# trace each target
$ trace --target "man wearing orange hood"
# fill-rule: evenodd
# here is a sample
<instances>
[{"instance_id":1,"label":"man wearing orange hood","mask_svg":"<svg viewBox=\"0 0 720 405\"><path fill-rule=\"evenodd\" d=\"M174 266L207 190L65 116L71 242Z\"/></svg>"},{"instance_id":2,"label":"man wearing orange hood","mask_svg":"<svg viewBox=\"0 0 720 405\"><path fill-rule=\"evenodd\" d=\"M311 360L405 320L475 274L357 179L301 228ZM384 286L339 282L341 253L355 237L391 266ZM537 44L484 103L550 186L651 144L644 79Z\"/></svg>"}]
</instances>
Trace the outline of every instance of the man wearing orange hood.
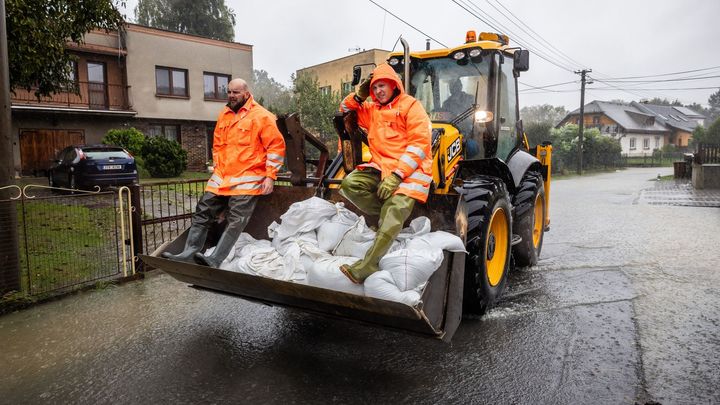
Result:
<instances>
[{"instance_id":1,"label":"man wearing orange hood","mask_svg":"<svg viewBox=\"0 0 720 405\"><path fill-rule=\"evenodd\" d=\"M368 140L371 157L370 162L360 165L343 180L339 192L366 214L379 216L379 226L374 243L363 259L351 265L341 265L341 271L355 283L361 283L370 275L378 270L379 261L387 252L412 211L415 201L426 202L429 192L432 160L431 149L431 124L427 114L420 102L406 93L398 76L388 64L381 64L360 86L358 92L349 94L343 101L340 108L342 112L357 111L359 125L368 129ZM364 100L371 94L371 101Z\"/></svg>"}]
</instances>

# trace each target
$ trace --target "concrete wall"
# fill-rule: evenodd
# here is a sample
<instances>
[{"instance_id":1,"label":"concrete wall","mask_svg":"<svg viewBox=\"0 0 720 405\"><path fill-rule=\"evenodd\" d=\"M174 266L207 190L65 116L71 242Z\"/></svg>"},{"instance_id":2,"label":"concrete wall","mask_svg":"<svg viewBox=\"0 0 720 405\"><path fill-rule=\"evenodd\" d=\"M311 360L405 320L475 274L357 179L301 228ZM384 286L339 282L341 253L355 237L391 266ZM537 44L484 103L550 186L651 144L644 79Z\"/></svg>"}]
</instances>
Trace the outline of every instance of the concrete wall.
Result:
<instances>
[{"instance_id":1,"label":"concrete wall","mask_svg":"<svg viewBox=\"0 0 720 405\"><path fill-rule=\"evenodd\" d=\"M692 184L695 189L720 189L720 164L702 164L704 165L693 164L692 175Z\"/></svg>"},{"instance_id":2,"label":"concrete wall","mask_svg":"<svg viewBox=\"0 0 720 405\"><path fill-rule=\"evenodd\" d=\"M353 66L366 63L374 63L378 65L386 61L389 51L377 49L373 49L320 64L298 70L295 75L308 74L316 76L320 87L331 86L331 92L341 92L343 83L352 82ZM363 69L363 77L371 72L372 66L365 66Z\"/></svg>"},{"instance_id":3,"label":"concrete wall","mask_svg":"<svg viewBox=\"0 0 720 405\"><path fill-rule=\"evenodd\" d=\"M130 102L138 118L147 118L214 121L226 101L205 101L204 96L203 72L208 72L229 75L233 78L251 78L253 66L252 59L252 46L185 35L148 28L136 25L129 25L126 34L128 84L130 88ZM184 69L188 70L188 98L160 96L156 95L155 66Z\"/></svg>"}]
</instances>

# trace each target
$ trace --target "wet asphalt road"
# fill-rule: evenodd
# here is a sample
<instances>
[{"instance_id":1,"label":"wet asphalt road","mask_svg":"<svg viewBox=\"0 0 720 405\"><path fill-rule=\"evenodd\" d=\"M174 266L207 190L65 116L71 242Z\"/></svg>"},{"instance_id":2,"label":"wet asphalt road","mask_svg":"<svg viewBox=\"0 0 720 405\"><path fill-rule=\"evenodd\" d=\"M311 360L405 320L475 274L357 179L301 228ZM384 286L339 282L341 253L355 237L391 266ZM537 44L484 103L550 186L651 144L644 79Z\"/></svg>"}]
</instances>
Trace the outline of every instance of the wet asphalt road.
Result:
<instances>
[{"instance_id":1,"label":"wet asphalt road","mask_svg":"<svg viewBox=\"0 0 720 405\"><path fill-rule=\"evenodd\" d=\"M344 322L339 322L192 289L157 272L145 280L80 294L0 317L0 403L281 403L474 403L627 404L655 401L665 404L720 403L720 269L720 208L670 206L648 198L660 183L648 180L671 169L632 169L621 172L554 181L551 192L551 226L538 267L512 273L505 299L482 319L465 319L450 344Z\"/></svg>"}]
</instances>

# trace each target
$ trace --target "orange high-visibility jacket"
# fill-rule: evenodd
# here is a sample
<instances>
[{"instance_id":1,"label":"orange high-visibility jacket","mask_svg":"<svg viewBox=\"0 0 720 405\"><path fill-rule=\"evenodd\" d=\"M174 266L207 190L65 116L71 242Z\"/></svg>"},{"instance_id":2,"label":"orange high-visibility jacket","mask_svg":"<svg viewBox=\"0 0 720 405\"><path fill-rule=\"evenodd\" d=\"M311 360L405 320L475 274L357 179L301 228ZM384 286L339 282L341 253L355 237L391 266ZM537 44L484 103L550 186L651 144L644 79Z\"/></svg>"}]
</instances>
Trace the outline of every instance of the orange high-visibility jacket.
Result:
<instances>
[{"instance_id":1,"label":"orange high-visibility jacket","mask_svg":"<svg viewBox=\"0 0 720 405\"><path fill-rule=\"evenodd\" d=\"M371 91L372 101L358 102L354 93L349 94L343 101L340 108L341 112L357 111L359 125L368 129L368 140L371 157L370 161L357 167L359 169L372 167L380 171L382 179L394 172L403 180L395 193L406 195L424 203L427 200L432 179L431 174L432 159L431 148L431 123L427 114L420 102L406 93L399 77L388 64L381 64L374 70L371 85L381 79L392 80L401 93L387 105L379 105Z\"/></svg>"},{"instance_id":2,"label":"orange high-visibility jacket","mask_svg":"<svg viewBox=\"0 0 720 405\"><path fill-rule=\"evenodd\" d=\"M282 135L277 128L275 116L260 105L250 96L243 107L236 113L226 106L219 115L214 133L213 144L213 154L214 172L208 182L205 190L220 195L259 195L262 191L262 183L266 177L276 180L278 170L283 164L285 153L285 143Z\"/></svg>"}]
</instances>

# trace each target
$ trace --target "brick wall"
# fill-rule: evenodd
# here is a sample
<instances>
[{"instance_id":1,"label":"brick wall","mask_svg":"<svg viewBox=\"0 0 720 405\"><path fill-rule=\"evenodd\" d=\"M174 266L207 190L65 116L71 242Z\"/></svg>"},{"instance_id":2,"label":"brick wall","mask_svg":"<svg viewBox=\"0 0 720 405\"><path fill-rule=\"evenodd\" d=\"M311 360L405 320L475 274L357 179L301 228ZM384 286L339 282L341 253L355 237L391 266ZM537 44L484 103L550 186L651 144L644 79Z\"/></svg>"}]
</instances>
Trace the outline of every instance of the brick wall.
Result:
<instances>
[{"instance_id":1,"label":"brick wall","mask_svg":"<svg viewBox=\"0 0 720 405\"><path fill-rule=\"evenodd\" d=\"M188 152L188 170L195 171L206 171L206 163L209 159L209 152L207 148L206 128L214 124L201 121L180 121L136 119L130 124L147 135L149 125L176 125L180 127L180 137L182 148Z\"/></svg>"}]
</instances>

